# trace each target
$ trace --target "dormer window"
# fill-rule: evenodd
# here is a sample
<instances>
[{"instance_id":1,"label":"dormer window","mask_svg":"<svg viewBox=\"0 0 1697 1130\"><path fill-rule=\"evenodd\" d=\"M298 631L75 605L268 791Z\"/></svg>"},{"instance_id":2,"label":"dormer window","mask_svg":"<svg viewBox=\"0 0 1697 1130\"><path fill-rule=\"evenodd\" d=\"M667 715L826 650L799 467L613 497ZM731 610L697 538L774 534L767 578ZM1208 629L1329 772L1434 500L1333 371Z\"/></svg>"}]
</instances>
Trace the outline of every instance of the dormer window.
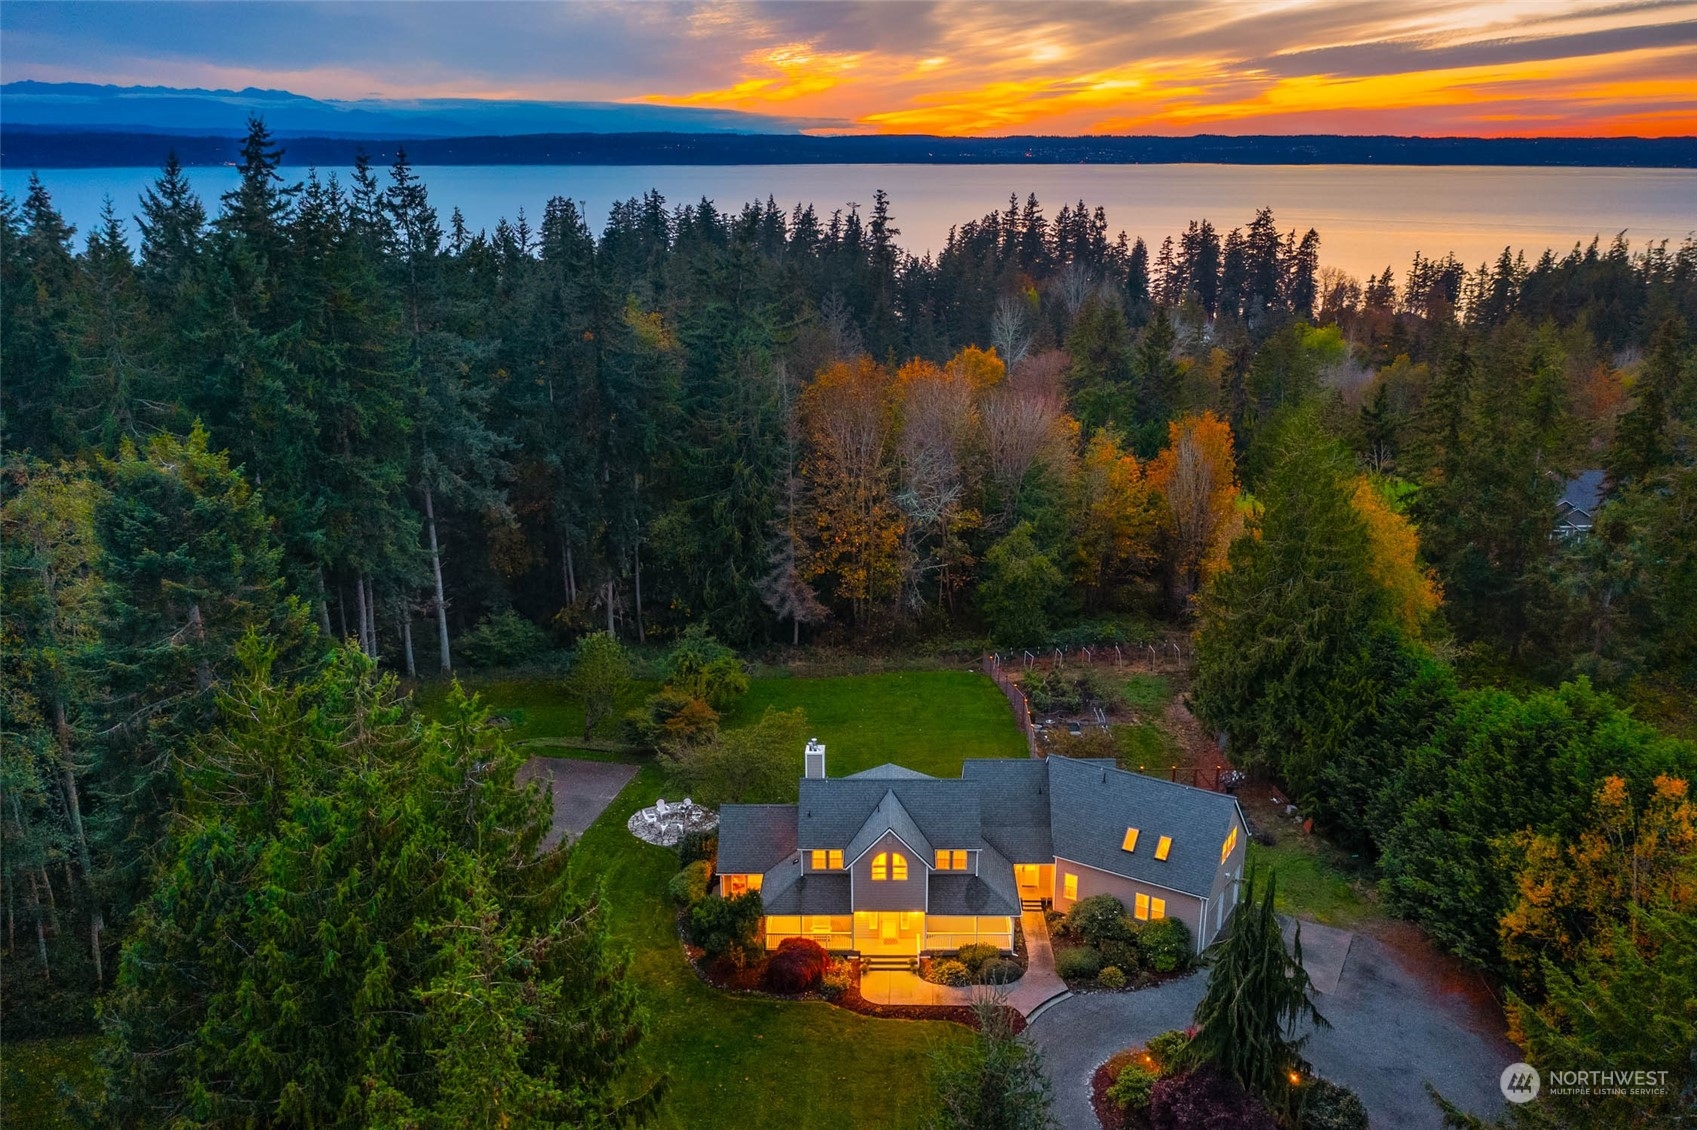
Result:
<instances>
[{"instance_id":1,"label":"dormer window","mask_svg":"<svg viewBox=\"0 0 1697 1130\"><path fill-rule=\"evenodd\" d=\"M904 881L908 879L908 862L905 856L897 852L881 853L874 857L871 867L871 879L876 882L889 880Z\"/></svg>"},{"instance_id":2,"label":"dormer window","mask_svg":"<svg viewBox=\"0 0 1697 1130\"><path fill-rule=\"evenodd\" d=\"M1155 853L1155 859L1162 861L1166 861L1170 852L1171 842L1171 836L1161 836L1157 845Z\"/></svg>"},{"instance_id":3,"label":"dormer window","mask_svg":"<svg viewBox=\"0 0 1697 1130\"><path fill-rule=\"evenodd\" d=\"M842 870L844 866L843 854L842 850L811 849L811 868L816 871L831 870Z\"/></svg>"},{"instance_id":4,"label":"dormer window","mask_svg":"<svg viewBox=\"0 0 1697 1130\"><path fill-rule=\"evenodd\" d=\"M1127 827L1122 843L1122 850L1129 853L1135 851L1139 836L1139 829L1134 827Z\"/></svg>"},{"instance_id":5,"label":"dormer window","mask_svg":"<svg viewBox=\"0 0 1697 1130\"><path fill-rule=\"evenodd\" d=\"M964 871L968 869L967 850L948 850L938 849L935 854L935 869L941 871Z\"/></svg>"},{"instance_id":6,"label":"dormer window","mask_svg":"<svg viewBox=\"0 0 1697 1130\"><path fill-rule=\"evenodd\" d=\"M1220 859L1222 864L1226 862L1232 853L1236 845L1238 837L1238 827L1234 824L1222 846Z\"/></svg>"}]
</instances>

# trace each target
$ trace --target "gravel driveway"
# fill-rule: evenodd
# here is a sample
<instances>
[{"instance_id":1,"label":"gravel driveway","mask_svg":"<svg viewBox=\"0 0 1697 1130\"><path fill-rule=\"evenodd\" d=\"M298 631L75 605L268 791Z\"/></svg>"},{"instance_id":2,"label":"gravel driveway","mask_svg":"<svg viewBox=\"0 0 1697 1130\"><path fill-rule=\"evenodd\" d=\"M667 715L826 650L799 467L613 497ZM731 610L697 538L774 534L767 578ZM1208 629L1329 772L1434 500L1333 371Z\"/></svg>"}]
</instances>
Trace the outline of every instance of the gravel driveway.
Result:
<instances>
[{"instance_id":1,"label":"gravel driveway","mask_svg":"<svg viewBox=\"0 0 1697 1130\"><path fill-rule=\"evenodd\" d=\"M1441 1127L1441 1118L1423 1090L1428 1080L1451 1101L1479 1115L1491 1116L1504 1109L1497 1082L1502 1068L1519 1059L1519 1052L1500 1035L1502 1020L1481 1010L1472 998L1448 988L1404 963L1389 946L1359 933L1351 939L1335 991L1318 996L1318 1006L1333 1028L1313 1034L1305 1052L1320 1074L1357 1090L1366 1104L1375 1130ZM1042 1013L1027 1031L1044 1053L1056 1100L1055 1114L1064 1130L1095 1130L1097 1124L1090 1103L1090 1079L1096 1067L1116 1052L1169 1029L1187 1026L1206 986L1206 971L1180 980L1133 993L1084 993L1062 1000Z\"/></svg>"}]
</instances>

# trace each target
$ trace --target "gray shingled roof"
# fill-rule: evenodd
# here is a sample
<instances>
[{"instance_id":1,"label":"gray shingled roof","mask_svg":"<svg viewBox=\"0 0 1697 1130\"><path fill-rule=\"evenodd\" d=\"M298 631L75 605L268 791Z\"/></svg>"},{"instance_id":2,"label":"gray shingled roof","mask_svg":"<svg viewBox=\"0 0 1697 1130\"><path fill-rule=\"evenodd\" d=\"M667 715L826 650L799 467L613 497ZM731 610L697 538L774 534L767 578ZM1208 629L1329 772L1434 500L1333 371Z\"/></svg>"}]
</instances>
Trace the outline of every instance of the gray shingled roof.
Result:
<instances>
[{"instance_id":1,"label":"gray shingled roof","mask_svg":"<svg viewBox=\"0 0 1697 1130\"><path fill-rule=\"evenodd\" d=\"M963 763L962 778L978 783L983 839L1010 861L1052 863L1053 851L1048 793L1048 773L1044 760L1024 759L970 759Z\"/></svg>"},{"instance_id":2,"label":"gray shingled roof","mask_svg":"<svg viewBox=\"0 0 1697 1130\"><path fill-rule=\"evenodd\" d=\"M1558 506L1580 511L1589 516L1594 516L1600 507L1605 485L1605 472L1601 470L1585 470L1566 482Z\"/></svg>"},{"instance_id":3,"label":"gray shingled roof","mask_svg":"<svg viewBox=\"0 0 1697 1130\"><path fill-rule=\"evenodd\" d=\"M1200 897L1208 895L1218 868L1220 848L1238 816L1237 802L1228 795L1180 785L1113 768L1053 756L1048 759L1054 853L1058 857ZM1141 837L1133 854L1120 849L1126 827L1139 827ZM1161 835L1173 838L1168 860L1155 860L1155 848Z\"/></svg>"},{"instance_id":4,"label":"gray shingled roof","mask_svg":"<svg viewBox=\"0 0 1697 1130\"><path fill-rule=\"evenodd\" d=\"M1017 899L1010 899L981 876L935 873L930 880L928 913L934 915L988 916L997 915L1017 916L1021 913Z\"/></svg>"},{"instance_id":5,"label":"gray shingled roof","mask_svg":"<svg viewBox=\"0 0 1697 1130\"><path fill-rule=\"evenodd\" d=\"M767 875L762 888L763 912L768 915L828 914L833 915L847 915L852 913L850 876L846 873L803 873L799 863L786 863Z\"/></svg>"},{"instance_id":6,"label":"gray shingled roof","mask_svg":"<svg viewBox=\"0 0 1697 1130\"><path fill-rule=\"evenodd\" d=\"M893 832L929 866L934 856L934 848L891 789L883 797L844 851L844 859L850 866L887 833Z\"/></svg>"},{"instance_id":7,"label":"gray shingled roof","mask_svg":"<svg viewBox=\"0 0 1697 1130\"><path fill-rule=\"evenodd\" d=\"M892 763L883 764L851 775L844 779L881 779L885 780L896 779L932 779L926 774Z\"/></svg>"},{"instance_id":8,"label":"gray shingled roof","mask_svg":"<svg viewBox=\"0 0 1697 1130\"><path fill-rule=\"evenodd\" d=\"M798 846L803 849L822 848L847 849L888 792L893 794L926 841L940 848L974 848L980 841L979 788L971 782L927 778L907 779L803 778L800 783Z\"/></svg>"},{"instance_id":9,"label":"gray shingled roof","mask_svg":"<svg viewBox=\"0 0 1697 1130\"><path fill-rule=\"evenodd\" d=\"M719 815L717 871L734 873L764 873L797 851L797 805L756 805L728 804L721 807Z\"/></svg>"}]
</instances>

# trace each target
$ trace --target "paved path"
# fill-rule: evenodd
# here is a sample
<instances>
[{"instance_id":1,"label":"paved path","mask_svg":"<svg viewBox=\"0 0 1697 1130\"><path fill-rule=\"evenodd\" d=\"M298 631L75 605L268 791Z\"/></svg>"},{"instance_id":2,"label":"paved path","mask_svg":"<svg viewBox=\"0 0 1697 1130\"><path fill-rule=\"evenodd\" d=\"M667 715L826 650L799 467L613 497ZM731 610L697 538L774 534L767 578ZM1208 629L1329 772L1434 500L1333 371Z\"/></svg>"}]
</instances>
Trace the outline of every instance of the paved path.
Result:
<instances>
[{"instance_id":1,"label":"paved path","mask_svg":"<svg viewBox=\"0 0 1697 1130\"><path fill-rule=\"evenodd\" d=\"M1504 1108L1497 1083L1502 1068L1520 1057L1501 1034L1502 1017L1483 1014L1472 999L1435 983L1431 977L1404 964L1390 948L1366 935L1349 935L1338 955L1339 933L1303 923L1305 962L1316 982L1332 976L1327 967L1336 958L1334 989L1319 996L1318 1006L1333 1028L1313 1034L1305 1052L1320 1074L1357 1090L1366 1104L1375 1130L1441 1127L1441 1119L1423 1090L1426 1080L1463 1108L1489 1118ZM1056 1116L1064 1130L1097 1130L1090 1102L1090 1080L1096 1067L1116 1052L1170 1029L1187 1026L1207 984L1205 971L1135 993L1081 993L1057 1002L1033 1021L1027 1032L1043 1050L1056 1101Z\"/></svg>"},{"instance_id":2,"label":"paved path","mask_svg":"<svg viewBox=\"0 0 1697 1130\"><path fill-rule=\"evenodd\" d=\"M1044 1004L1067 993L1067 986L1056 972L1046 916L1041 910L1027 910L1022 913L1021 924L1027 951L1028 963L1026 972L1012 987L1008 994L1008 1004L1025 1017L1029 1017Z\"/></svg>"},{"instance_id":3,"label":"paved path","mask_svg":"<svg viewBox=\"0 0 1697 1130\"><path fill-rule=\"evenodd\" d=\"M637 766L619 763L556 758L532 757L518 770L517 779L521 783L539 779L551 793L553 806L553 825L542 846L544 851L550 849L569 836L576 838L587 829L637 773Z\"/></svg>"}]
</instances>

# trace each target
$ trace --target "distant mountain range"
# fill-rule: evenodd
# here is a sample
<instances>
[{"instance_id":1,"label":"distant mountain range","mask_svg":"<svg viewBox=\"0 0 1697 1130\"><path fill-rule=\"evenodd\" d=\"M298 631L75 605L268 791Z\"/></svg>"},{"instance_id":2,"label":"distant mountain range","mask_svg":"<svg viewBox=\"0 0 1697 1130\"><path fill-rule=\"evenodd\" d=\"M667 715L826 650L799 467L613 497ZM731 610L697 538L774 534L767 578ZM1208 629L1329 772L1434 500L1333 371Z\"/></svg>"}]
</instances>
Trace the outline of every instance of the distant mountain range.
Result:
<instances>
[{"instance_id":1,"label":"distant mountain range","mask_svg":"<svg viewBox=\"0 0 1697 1130\"><path fill-rule=\"evenodd\" d=\"M330 102L274 90L214 91L21 82L0 85L0 165L11 168L156 167L173 151L187 166L235 163L247 116L258 113L284 142L286 165L346 168L360 149L384 164L402 147L417 165L691 165L868 163L957 164L1185 163L1560 166L1697 168L1697 138L1435 138L1339 135L1146 137L1126 136L968 138L923 136L809 136L798 131L840 124L706 110L606 103L555 103L460 100Z\"/></svg>"},{"instance_id":2,"label":"distant mountain range","mask_svg":"<svg viewBox=\"0 0 1697 1130\"><path fill-rule=\"evenodd\" d=\"M320 100L286 91L250 88L239 91L16 81L0 85L0 122L70 131L132 132L239 137L249 114L262 115L274 134L283 137L302 136L393 139L536 134L667 132L704 133L791 133L841 124L830 121L774 117L726 110L600 102L552 102L461 99L383 100Z\"/></svg>"}]
</instances>

